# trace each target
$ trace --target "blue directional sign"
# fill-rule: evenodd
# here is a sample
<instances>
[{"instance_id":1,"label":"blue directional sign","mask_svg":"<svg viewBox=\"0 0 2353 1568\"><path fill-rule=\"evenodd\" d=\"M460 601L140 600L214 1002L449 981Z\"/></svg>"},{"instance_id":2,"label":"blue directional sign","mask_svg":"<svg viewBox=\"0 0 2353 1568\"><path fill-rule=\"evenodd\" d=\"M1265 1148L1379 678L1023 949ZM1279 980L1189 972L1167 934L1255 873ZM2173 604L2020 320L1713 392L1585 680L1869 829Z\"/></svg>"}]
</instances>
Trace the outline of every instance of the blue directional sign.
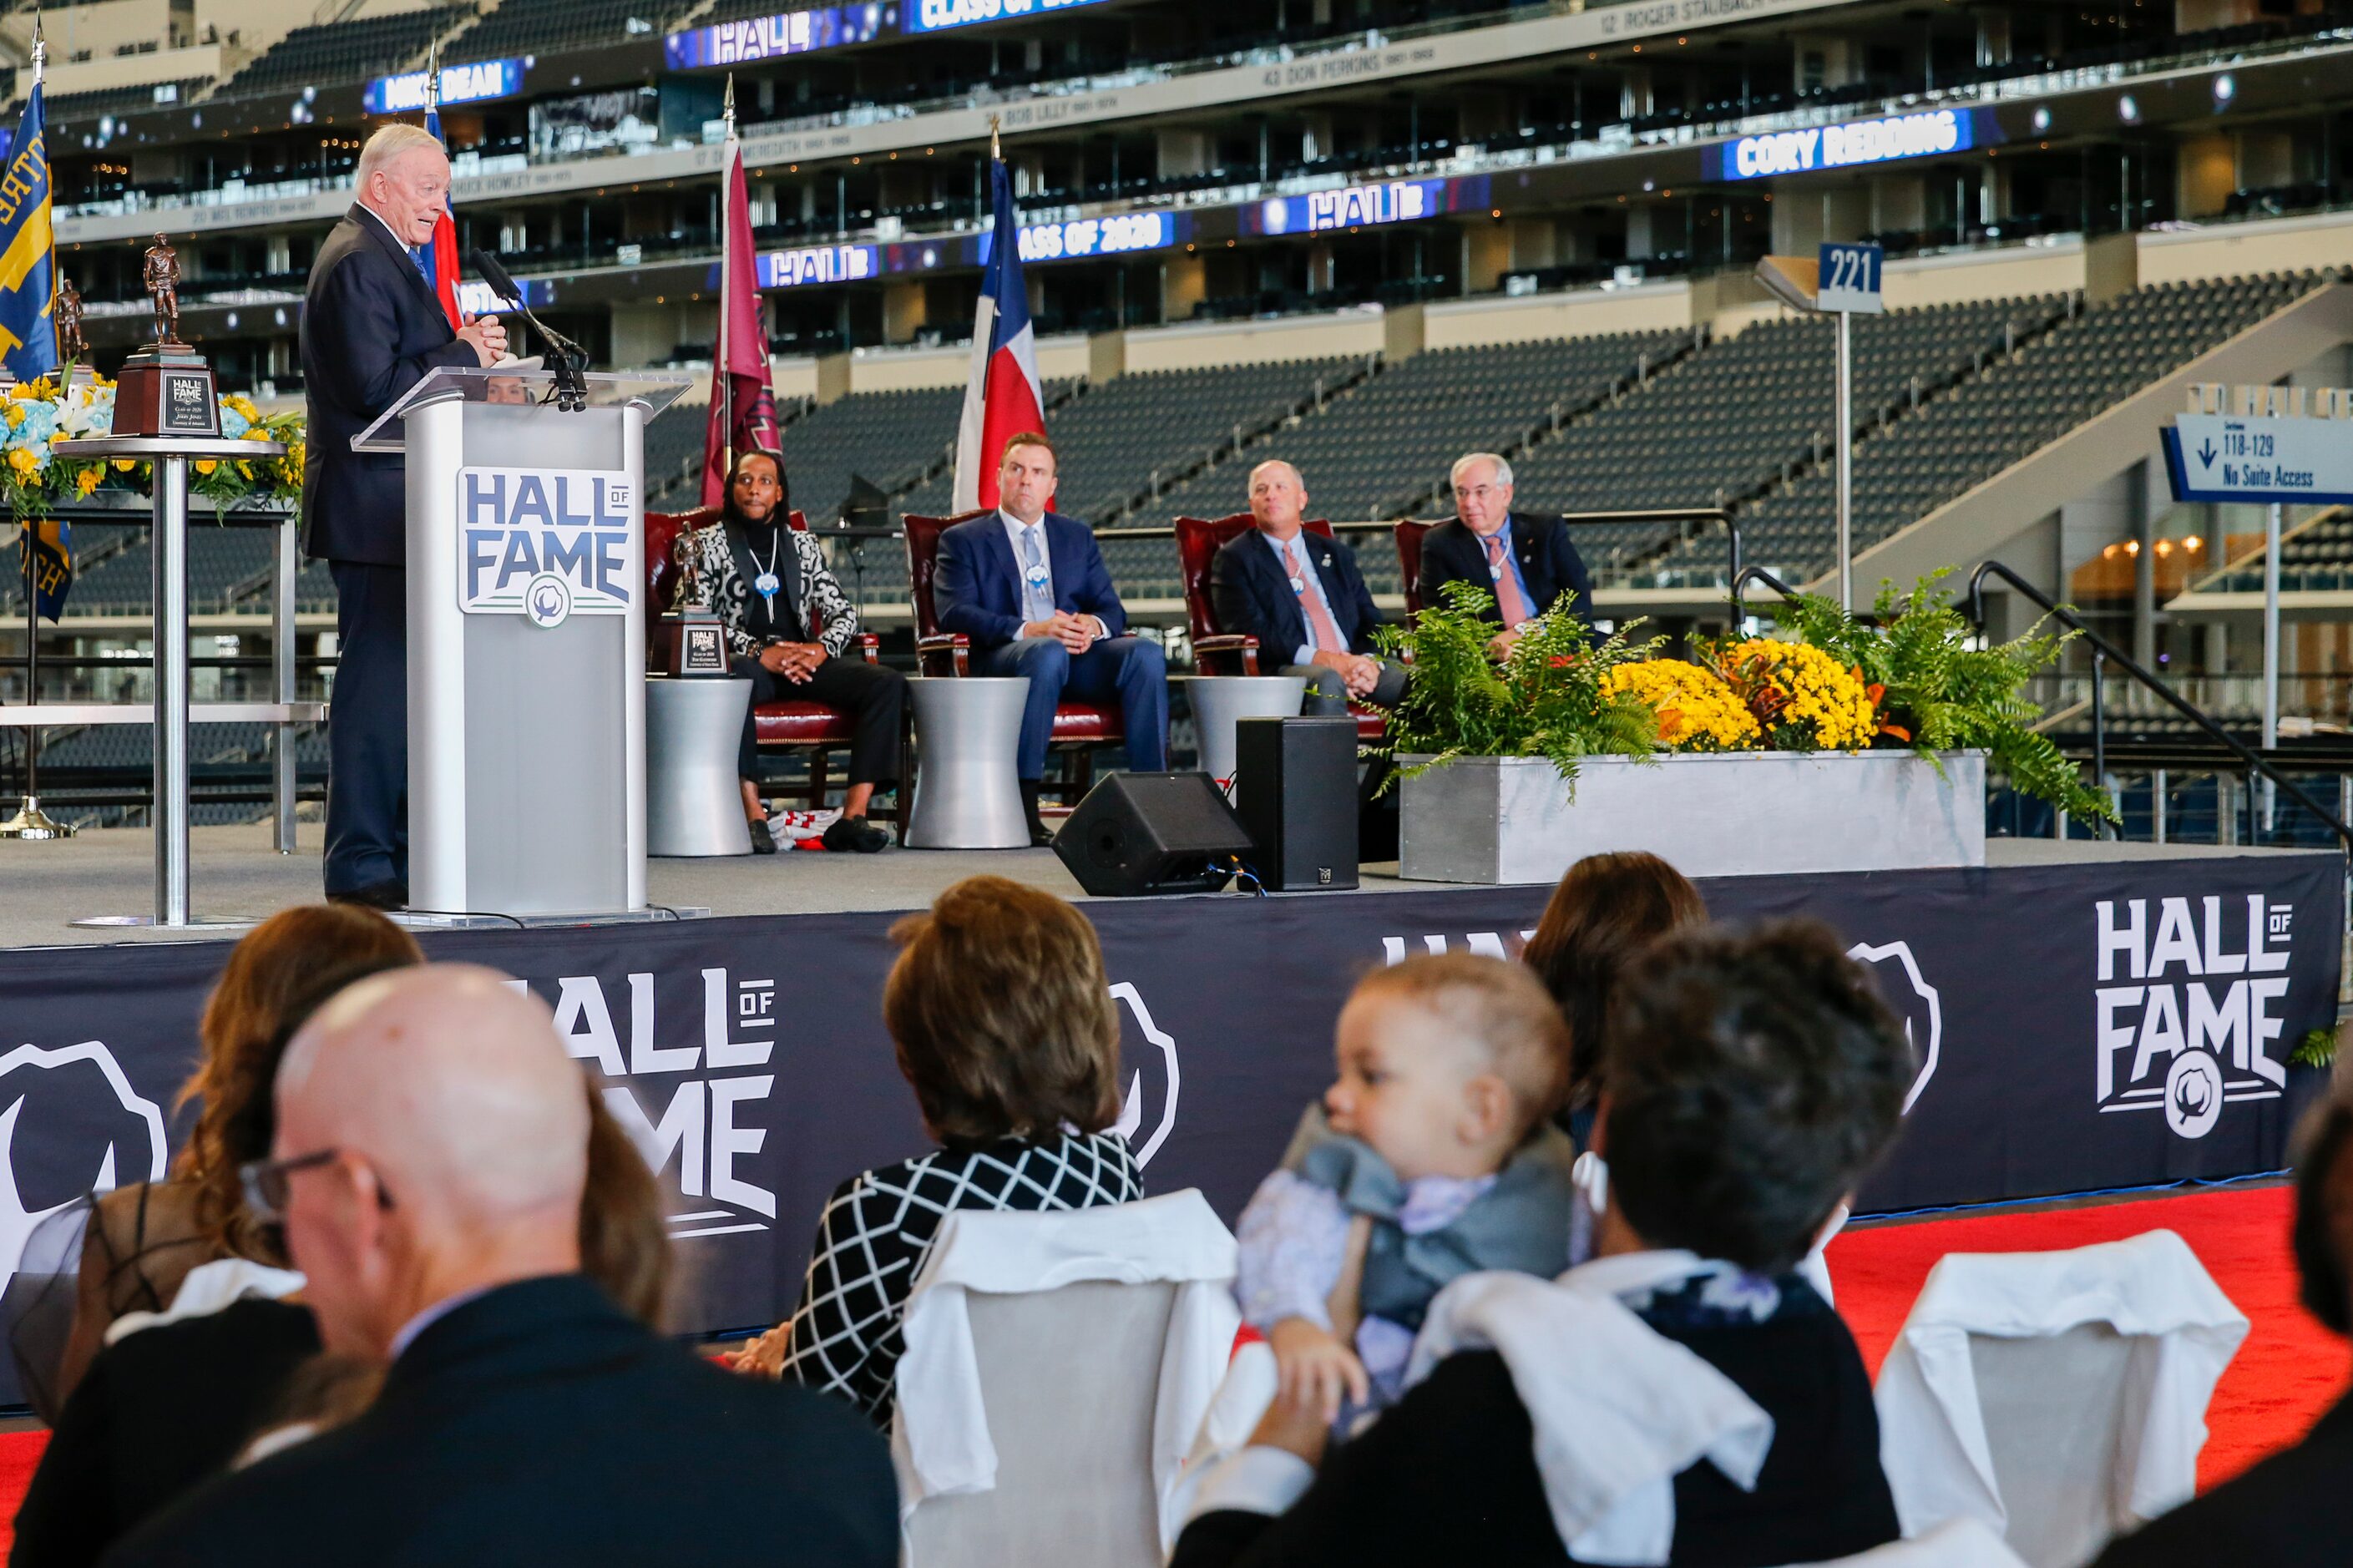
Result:
<instances>
[{"instance_id":1,"label":"blue directional sign","mask_svg":"<svg viewBox=\"0 0 2353 1568\"><path fill-rule=\"evenodd\" d=\"M1883 313L1882 281L1884 250L1877 244L1829 244L1820 245L1816 309L1824 312Z\"/></svg>"},{"instance_id":2,"label":"blue directional sign","mask_svg":"<svg viewBox=\"0 0 2353 1568\"><path fill-rule=\"evenodd\" d=\"M2173 497L2182 502L2353 504L2353 419L2185 415L2161 432Z\"/></svg>"}]
</instances>

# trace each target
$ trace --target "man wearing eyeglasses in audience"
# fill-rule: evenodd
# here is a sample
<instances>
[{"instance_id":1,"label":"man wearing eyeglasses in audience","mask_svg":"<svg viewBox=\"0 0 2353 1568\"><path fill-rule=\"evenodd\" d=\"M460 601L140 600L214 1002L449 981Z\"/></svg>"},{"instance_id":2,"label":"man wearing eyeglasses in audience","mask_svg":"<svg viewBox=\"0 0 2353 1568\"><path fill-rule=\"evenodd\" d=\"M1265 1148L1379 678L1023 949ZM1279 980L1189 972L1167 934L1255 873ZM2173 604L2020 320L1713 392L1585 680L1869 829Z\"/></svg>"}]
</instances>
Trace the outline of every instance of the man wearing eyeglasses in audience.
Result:
<instances>
[{"instance_id":1,"label":"man wearing eyeglasses in audience","mask_svg":"<svg viewBox=\"0 0 2353 1568\"><path fill-rule=\"evenodd\" d=\"M1484 616L1498 626L1490 647L1498 658L1509 653L1528 621L1556 610L1590 623L1593 616L1590 579L1560 517L1514 510L1514 472L1503 456L1474 451L1452 464L1450 485L1458 518L1431 531L1424 540L1418 583L1419 600L1425 608L1446 605L1445 584L1469 582L1493 596Z\"/></svg>"}]
</instances>

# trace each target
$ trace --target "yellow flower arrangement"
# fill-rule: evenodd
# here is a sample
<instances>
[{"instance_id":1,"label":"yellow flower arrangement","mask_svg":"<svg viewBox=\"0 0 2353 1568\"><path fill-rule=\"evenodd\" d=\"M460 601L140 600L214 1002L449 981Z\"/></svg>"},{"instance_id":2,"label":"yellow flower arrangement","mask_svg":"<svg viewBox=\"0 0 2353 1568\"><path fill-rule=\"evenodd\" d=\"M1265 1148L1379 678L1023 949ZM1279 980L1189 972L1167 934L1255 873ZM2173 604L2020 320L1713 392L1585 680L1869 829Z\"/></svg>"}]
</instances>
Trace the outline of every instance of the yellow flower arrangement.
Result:
<instances>
[{"instance_id":1,"label":"yellow flower arrangement","mask_svg":"<svg viewBox=\"0 0 2353 1568\"><path fill-rule=\"evenodd\" d=\"M4 416L10 429L20 426L26 416L26 410L20 401L12 397Z\"/></svg>"},{"instance_id":2,"label":"yellow flower arrangement","mask_svg":"<svg viewBox=\"0 0 2353 1568\"><path fill-rule=\"evenodd\" d=\"M216 459L196 459L194 466L196 474L209 476L219 467Z\"/></svg>"},{"instance_id":3,"label":"yellow flower arrangement","mask_svg":"<svg viewBox=\"0 0 2353 1568\"><path fill-rule=\"evenodd\" d=\"M112 465L116 471L128 474L137 467L137 459L118 458L112 460Z\"/></svg>"},{"instance_id":4,"label":"yellow flower arrangement","mask_svg":"<svg viewBox=\"0 0 2353 1568\"><path fill-rule=\"evenodd\" d=\"M19 478L28 479L37 472L43 460L28 448L11 448L6 456L10 467Z\"/></svg>"},{"instance_id":5,"label":"yellow flower arrangement","mask_svg":"<svg viewBox=\"0 0 2353 1568\"><path fill-rule=\"evenodd\" d=\"M1748 709L1775 743L1808 750L1863 750L1871 745L1878 729L1872 699L1862 680L1829 654L1809 644L1752 637L1732 646L1722 654L1722 670L1731 686L1746 698Z\"/></svg>"},{"instance_id":6,"label":"yellow flower arrangement","mask_svg":"<svg viewBox=\"0 0 2353 1568\"><path fill-rule=\"evenodd\" d=\"M85 498L94 493L104 474L103 465L94 465L84 469L77 476L76 485L79 495Z\"/></svg>"},{"instance_id":7,"label":"yellow flower arrangement","mask_svg":"<svg viewBox=\"0 0 2353 1568\"><path fill-rule=\"evenodd\" d=\"M1683 660L1656 658L1619 666L1609 672L1604 689L1610 696L1631 691L1658 713L1661 742L1678 751L1717 752L1753 749L1760 743L1762 734L1755 719L1731 687L1711 670Z\"/></svg>"}]
</instances>

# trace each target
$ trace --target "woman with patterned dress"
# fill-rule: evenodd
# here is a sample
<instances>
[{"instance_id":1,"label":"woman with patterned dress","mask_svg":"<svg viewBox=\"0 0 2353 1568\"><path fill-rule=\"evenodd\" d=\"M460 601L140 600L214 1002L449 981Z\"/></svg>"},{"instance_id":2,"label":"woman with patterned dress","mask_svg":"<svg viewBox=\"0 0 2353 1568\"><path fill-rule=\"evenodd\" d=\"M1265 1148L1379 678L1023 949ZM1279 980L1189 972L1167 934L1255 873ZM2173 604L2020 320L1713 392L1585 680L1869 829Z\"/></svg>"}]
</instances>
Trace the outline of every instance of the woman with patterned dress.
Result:
<instances>
[{"instance_id":1,"label":"woman with patterned dress","mask_svg":"<svg viewBox=\"0 0 2353 1568\"><path fill-rule=\"evenodd\" d=\"M927 913L907 916L891 933L903 947L884 987L884 1020L937 1151L855 1175L836 1189L823 1213L800 1300L791 1319L750 1343L734 1362L739 1370L782 1375L852 1400L881 1427L890 1428L904 1303L944 1216L955 1210L1071 1210L1136 1201L1145 1195L1137 1164L1114 1124L1120 1109L1116 1076L1121 1027L1093 930L1073 907L1050 894L996 877L970 878L942 893Z\"/></svg>"},{"instance_id":2,"label":"woman with patterned dress","mask_svg":"<svg viewBox=\"0 0 2353 1568\"><path fill-rule=\"evenodd\" d=\"M722 617L733 673L754 683L739 745L738 773L755 853L776 852L757 783L755 719L751 710L779 700L805 700L843 710L853 721L849 774L841 816L824 834L825 848L872 853L888 846L888 836L866 818L876 788L894 784L906 687L898 671L844 656L860 631L858 614L825 563L818 542L789 526L780 461L771 454L754 451L738 455L720 521L678 537L672 553L681 579L681 605L710 610Z\"/></svg>"}]
</instances>

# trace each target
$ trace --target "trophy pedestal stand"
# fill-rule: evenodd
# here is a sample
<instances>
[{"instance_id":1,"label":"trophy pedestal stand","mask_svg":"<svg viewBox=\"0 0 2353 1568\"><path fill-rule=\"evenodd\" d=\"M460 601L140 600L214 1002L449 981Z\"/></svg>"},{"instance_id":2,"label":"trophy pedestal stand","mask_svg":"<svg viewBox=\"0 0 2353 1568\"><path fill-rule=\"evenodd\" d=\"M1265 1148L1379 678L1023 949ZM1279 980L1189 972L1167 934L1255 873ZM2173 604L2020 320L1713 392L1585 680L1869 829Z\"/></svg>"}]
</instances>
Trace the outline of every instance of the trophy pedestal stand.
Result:
<instances>
[{"instance_id":1,"label":"trophy pedestal stand","mask_svg":"<svg viewBox=\"0 0 2353 1568\"><path fill-rule=\"evenodd\" d=\"M117 437L217 437L220 433L213 371L206 361L192 348L176 341L150 344L126 361L118 378L112 432Z\"/></svg>"}]
</instances>

